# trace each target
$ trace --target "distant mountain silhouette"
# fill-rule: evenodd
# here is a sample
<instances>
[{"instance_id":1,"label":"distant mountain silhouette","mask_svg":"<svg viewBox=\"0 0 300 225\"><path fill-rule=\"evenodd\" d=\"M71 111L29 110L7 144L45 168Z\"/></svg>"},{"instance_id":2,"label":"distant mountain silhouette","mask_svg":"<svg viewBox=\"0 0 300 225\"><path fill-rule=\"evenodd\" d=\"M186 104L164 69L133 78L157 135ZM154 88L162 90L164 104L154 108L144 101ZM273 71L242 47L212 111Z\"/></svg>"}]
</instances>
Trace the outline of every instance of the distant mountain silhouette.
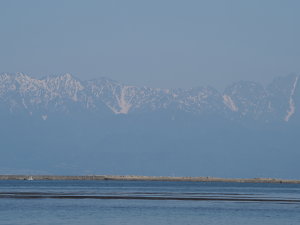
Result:
<instances>
[{"instance_id":1,"label":"distant mountain silhouette","mask_svg":"<svg viewBox=\"0 0 300 225\"><path fill-rule=\"evenodd\" d=\"M266 87L254 82L241 81L231 85L222 93L211 87L202 87L186 89L163 89L125 85L106 78L84 81L75 78L69 74L38 79L19 73L17 74L0 74L0 154L0 173L87 174L126 174L149 175L248 177L264 177L299 178L300 141L299 137L300 129L300 99L299 76L293 75L277 78Z\"/></svg>"}]
</instances>

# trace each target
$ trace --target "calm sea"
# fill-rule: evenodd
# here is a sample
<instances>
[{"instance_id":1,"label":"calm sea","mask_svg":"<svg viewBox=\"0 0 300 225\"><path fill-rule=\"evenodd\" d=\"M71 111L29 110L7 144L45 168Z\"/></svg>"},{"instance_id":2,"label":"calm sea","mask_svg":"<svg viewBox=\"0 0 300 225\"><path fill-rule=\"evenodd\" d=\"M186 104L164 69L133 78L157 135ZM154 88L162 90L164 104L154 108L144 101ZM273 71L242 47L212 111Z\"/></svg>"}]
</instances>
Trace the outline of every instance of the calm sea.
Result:
<instances>
[{"instance_id":1,"label":"calm sea","mask_svg":"<svg viewBox=\"0 0 300 225\"><path fill-rule=\"evenodd\" d=\"M95 225L106 224L113 225L117 224L140 225L166 224L179 225L197 224L260 225L300 225L300 184L256 184L222 183L180 182L128 181L0 181L0 225L43 225L47 224L74 225Z\"/></svg>"}]
</instances>

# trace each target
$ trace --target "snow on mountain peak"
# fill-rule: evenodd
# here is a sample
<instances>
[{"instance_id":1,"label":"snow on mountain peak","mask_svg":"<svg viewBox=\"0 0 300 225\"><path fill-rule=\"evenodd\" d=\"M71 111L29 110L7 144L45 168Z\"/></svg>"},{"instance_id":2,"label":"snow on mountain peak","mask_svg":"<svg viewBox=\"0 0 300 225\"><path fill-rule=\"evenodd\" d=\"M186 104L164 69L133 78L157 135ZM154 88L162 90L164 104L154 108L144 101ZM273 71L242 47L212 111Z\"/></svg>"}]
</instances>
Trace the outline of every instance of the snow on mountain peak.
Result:
<instances>
[{"instance_id":1,"label":"snow on mountain peak","mask_svg":"<svg viewBox=\"0 0 300 225\"><path fill-rule=\"evenodd\" d=\"M296 88L298 82L299 76L296 76L294 82L292 86L291 92L289 100L289 110L288 108L287 113L284 119L287 123L289 121L290 117L294 114L296 109L294 99L293 99Z\"/></svg>"},{"instance_id":2,"label":"snow on mountain peak","mask_svg":"<svg viewBox=\"0 0 300 225\"><path fill-rule=\"evenodd\" d=\"M234 112L238 111L238 108L233 101L230 96L226 95L223 95L223 98L225 105L233 111L236 111Z\"/></svg>"},{"instance_id":3,"label":"snow on mountain peak","mask_svg":"<svg viewBox=\"0 0 300 225\"><path fill-rule=\"evenodd\" d=\"M255 82L238 82L228 87L222 94L213 88L209 87L204 87L185 89L168 89L128 86L107 78L101 78L82 82L71 75L67 73L60 76L51 76L41 79L34 78L22 73L15 74L0 74L0 104L5 106L11 111L23 109L27 111L31 114L34 112L40 114L41 118L46 119L45 115L49 116L49 112L66 112L71 113L75 110L99 111L108 110L115 114L123 114L159 111L181 111L187 113L192 113L197 115L206 114L219 114L231 117L243 117L266 120L281 118L284 112L284 121L288 122L296 112L296 106L295 95L298 84L299 76L289 76L285 78L276 79L267 89Z\"/></svg>"}]
</instances>

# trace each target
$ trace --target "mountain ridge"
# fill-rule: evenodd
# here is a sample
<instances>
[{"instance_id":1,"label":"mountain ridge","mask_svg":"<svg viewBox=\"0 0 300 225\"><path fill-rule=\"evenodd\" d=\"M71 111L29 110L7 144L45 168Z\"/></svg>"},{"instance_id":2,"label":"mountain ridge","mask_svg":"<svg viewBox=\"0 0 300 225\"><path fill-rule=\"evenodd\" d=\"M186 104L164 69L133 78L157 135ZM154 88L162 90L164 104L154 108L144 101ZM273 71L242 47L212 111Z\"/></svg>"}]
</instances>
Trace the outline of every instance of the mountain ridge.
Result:
<instances>
[{"instance_id":1,"label":"mountain ridge","mask_svg":"<svg viewBox=\"0 0 300 225\"><path fill-rule=\"evenodd\" d=\"M163 89L125 85L113 80L104 78L94 80L82 81L68 74L37 79L24 74L6 75L1 74L0 79L0 152L0 173L4 174L118 174L122 175L131 174L157 176L203 176L226 177L272 177L299 178L300 138L299 140L300 118L298 108L300 101L299 76L293 75L277 78L267 87L255 82L236 82L226 88L222 93L211 87L203 87L184 89Z\"/></svg>"},{"instance_id":2,"label":"mountain ridge","mask_svg":"<svg viewBox=\"0 0 300 225\"><path fill-rule=\"evenodd\" d=\"M210 114L217 114L231 120L240 120L244 118L266 122L273 121L283 121L287 122L299 113L296 103L300 97L299 92L299 75L290 75L283 77L277 78L269 85L265 87L256 82L248 81L244 81L236 82L228 86L222 93L210 86L190 88L186 89L178 88L161 88L141 87L123 84L108 78L103 77L96 79L83 81L67 73L59 76L47 76L40 79L34 78L22 73L10 74L0 74L0 103L2 106L2 110L6 108L12 113L20 110L26 112L30 115L38 115L43 119L47 118L46 115L52 112L72 113L73 109L100 113L104 111L114 114L125 114L140 113L160 111L169 111L174 112L178 111L197 115Z\"/></svg>"}]
</instances>

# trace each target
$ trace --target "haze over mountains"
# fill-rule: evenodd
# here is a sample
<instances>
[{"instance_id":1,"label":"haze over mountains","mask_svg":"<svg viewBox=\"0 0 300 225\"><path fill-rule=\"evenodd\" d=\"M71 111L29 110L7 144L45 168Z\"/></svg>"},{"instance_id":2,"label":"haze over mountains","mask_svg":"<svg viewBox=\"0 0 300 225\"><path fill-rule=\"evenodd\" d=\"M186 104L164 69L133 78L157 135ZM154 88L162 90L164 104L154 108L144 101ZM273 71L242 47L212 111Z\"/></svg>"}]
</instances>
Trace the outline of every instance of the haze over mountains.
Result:
<instances>
[{"instance_id":1,"label":"haze over mountains","mask_svg":"<svg viewBox=\"0 0 300 225\"><path fill-rule=\"evenodd\" d=\"M73 114L79 112L98 113L101 117L103 113L114 114L133 114L168 111L172 114L177 112L188 113L195 115L218 115L225 118L242 120L247 119L259 120L264 122L279 121L285 121L287 122L297 116L295 103L299 98L298 82L299 76L292 75L275 79L268 87L264 87L258 83L243 81L232 84L222 93L211 87L201 87L186 89L166 89L128 86L106 78L102 78L95 80L81 81L73 77L69 74L53 77L47 77L43 79L36 79L24 74L19 73L11 75L5 74L0 75L0 99L1 107L3 112L8 111L13 114L23 112L34 117L39 117L46 120L50 114L54 113L67 114Z\"/></svg>"},{"instance_id":2,"label":"haze over mountains","mask_svg":"<svg viewBox=\"0 0 300 225\"><path fill-rule=\"evenodd\" d=\"M105 78L82 81L68 74L37 79L21 73L0 75L1 155L0 173L112 174L199 176L248 177L267 177L300 178L297 172L300 168L297 161L300 157L299 145L300 115L300 96L299 75L291 75L274 79L267 87L255 82L241 81L228 86L223 93L211 87L199 87L187 89L168 89L130 86Z\"/></svg>"}]
</instances>

